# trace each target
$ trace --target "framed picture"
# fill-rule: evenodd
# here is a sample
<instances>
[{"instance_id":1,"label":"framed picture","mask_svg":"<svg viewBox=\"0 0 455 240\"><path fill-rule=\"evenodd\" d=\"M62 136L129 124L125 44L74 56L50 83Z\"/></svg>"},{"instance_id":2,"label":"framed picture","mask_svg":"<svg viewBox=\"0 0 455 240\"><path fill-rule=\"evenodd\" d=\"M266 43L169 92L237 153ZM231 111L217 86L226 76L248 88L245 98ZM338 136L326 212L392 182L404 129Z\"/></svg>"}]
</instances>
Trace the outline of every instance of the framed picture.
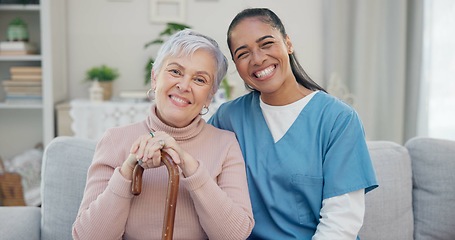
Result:
<instances>
[{"instance_id":1,"label":"framed picture","mask_svg":"<svg viewBox=\"0 0 455 240\"><path fill-rule=\"evenodd\" d=\"M181 23L185 22L186 0L150 0L150 21L156 23L161 23L174 22Z\"/></svg>"}]
</instances>

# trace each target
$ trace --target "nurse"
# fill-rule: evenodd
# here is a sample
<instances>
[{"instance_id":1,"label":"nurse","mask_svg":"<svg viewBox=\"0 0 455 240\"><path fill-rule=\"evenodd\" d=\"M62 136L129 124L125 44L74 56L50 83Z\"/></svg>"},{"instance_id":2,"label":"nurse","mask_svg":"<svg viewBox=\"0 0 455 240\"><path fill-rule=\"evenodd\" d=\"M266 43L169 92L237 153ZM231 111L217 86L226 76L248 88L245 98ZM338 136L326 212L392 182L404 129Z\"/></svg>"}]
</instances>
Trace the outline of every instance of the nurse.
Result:
<instances>
[{"instance_id":1,"label":"nurse","mask_svg":"<svg viewBox=\"0 0 455 240\"><path fill-rule=\"evenodd\" d=\"M249 238L253 239L356 239L363 222L365 205L364 194L377 187L377 182L365 139L362 123L354 109L330 95L321 87L309 78L296 59L292 43L277 15L270 9L244 9L232 21L228 29L227 40L231 55L239 74L251 92L232 101L223 104L209 122L215 126L235 132L240 144L246 163L248 183L255 220L255 226Z\"/></svg>"}]
</instances>

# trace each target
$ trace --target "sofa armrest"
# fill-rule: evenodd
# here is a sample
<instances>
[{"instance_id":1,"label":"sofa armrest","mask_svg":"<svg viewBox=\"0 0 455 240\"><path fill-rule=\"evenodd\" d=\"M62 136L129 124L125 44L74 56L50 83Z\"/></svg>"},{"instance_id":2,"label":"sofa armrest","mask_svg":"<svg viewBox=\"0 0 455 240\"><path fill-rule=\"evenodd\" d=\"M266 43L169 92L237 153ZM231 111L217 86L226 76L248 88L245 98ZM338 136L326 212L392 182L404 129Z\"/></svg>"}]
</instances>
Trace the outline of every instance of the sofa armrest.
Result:
<instances>
[{"instance_id":1,"label":"sofa armrest","mask_svg":"<svg viewBox=\"0 0 455 240\"><path fill-rule=\"evenodd\" d=\"M41 208L37 207L28 206L22 207L10 207L2 206L0 209L0 235L2 239L28 240L31 239L40 239L41 212Z\"/></svg>"},{"instance_id":2,"label":"sofa armrest","mask_svg":"<svg viewBox=\"0 0 455 240\"><path fill-rule=\"evenodd\" d=\"M44 152L43 158L42 179L42 214L41 235L42 239L72 239L72 224L74 223L83 195L85 186L87 171L92 161L96 145L95 141L81 138L61 136L53 139L47 146Z\"/></svg>"},{"instance_id":3,"label":"sofa armrest","mask_svg":"<svg viewBox=\"0 0 455 240\"><path fill-rule=\"evenodd\" d=\"M455 239L455 219L454 221L455 211L454 205L455 197L455 156L455 141L446 139L441 139L422 137L416 137L409 140L405 145L409 151L412 161L413 187L413 207L415 226L414 235L415 239Z\"/></svg>"}]
</instances>

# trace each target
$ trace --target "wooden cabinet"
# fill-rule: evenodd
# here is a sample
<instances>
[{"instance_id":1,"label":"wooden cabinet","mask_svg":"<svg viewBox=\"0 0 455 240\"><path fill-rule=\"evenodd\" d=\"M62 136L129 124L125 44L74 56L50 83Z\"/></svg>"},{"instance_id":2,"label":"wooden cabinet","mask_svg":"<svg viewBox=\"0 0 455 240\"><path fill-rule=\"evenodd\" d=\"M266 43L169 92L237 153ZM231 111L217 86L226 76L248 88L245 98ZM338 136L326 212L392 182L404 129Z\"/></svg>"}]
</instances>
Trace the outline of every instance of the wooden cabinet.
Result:
<instances>
[{"instance_id":1,"label":"wooden cabinet","mask_svg":"<svg viewBox=\"0 0 455 240\"><path fill-rule=\"evenodd\" d=\"M55 137L55 116L54 105L67 97L66 64L66 19L65 15L66 5L66 0L41 0L39 4L28 5L0 4L0 40L5 42L8 24L16 17L23 19L27 24L30 42L36 43L40 53L33 55L0 55L0 82L10 79L9 69L13 66L42 66L42 103L5 103L6 94L2 86L0 86L0 155L6 158L12 157L28 149L32 148L39 143L46 145Z\"/></svg>"}]
</instances>

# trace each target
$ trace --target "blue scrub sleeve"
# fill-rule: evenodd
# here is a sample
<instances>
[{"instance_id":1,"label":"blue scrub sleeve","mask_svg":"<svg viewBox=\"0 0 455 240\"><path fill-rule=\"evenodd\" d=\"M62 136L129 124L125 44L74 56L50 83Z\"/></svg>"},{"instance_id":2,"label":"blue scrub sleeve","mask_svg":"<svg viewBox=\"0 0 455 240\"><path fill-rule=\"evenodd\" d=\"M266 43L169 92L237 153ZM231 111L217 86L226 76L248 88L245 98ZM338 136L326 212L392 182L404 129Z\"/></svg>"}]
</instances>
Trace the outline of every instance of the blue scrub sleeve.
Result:
<instances>
[{"instance_id":1,"label":"blue scrub sleeve","mask_svg":"<svg viewBox=\"0 0 455 240\"><path fill-rule=\"evenodd\" d=\"M335 122L332 130L329 134L329 142L325 153L323 165L324 177L324 184L323 197L324 199L363 189L367 192L377 187L377 182L374 170L367 146L361 121L355 111L349 111L339 117Z\"/></svg>"}]
</instances>

